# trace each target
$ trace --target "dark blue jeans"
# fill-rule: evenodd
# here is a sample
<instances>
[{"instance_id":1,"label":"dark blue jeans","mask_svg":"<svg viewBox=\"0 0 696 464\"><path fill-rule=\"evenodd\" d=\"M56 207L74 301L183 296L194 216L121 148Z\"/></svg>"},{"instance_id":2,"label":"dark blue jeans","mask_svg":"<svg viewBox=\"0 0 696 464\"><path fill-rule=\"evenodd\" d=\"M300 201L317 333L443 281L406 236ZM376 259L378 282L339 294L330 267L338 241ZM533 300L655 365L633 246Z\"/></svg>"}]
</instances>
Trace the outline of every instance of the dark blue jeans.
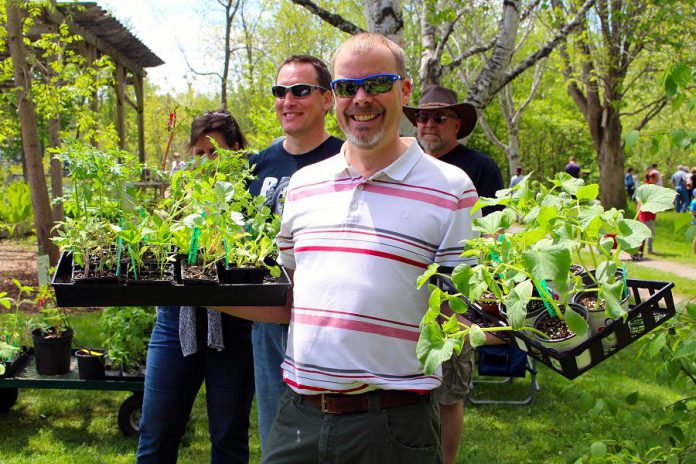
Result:
<instances>
[{"instance_id":1,"label":"dark blue jeans","mask_svg":"<svg viewBox=\"0 0 696 464\"><path fill-rule=\"evenodd\" d=\"M248 440L249 416L253 395L253 365L251 341L251 322L224 315L222 319L225 349L220 351L206 347L187 357L182 355L179 337L179 307L158 307L157 318L150 342L147 356L145 386L137 459L137 463L176 463L178 449L197 394L204 380L206 384L206 396L211 447L211 463L248 463L249 457ZM205 345L205 331L199 331L199 340Z\"/></svg>"},{"instance_id":2,"label":"dark blue jeans","mask_svg":"<svg viewBox=\"0 0 696 464\"><path fill-rule=\"evenodd\" d=\"M265 449L268 434L272 424L282 395L288 388L282 378L281 365L284 359L288 333L288 324L254 323L252 331L256 395L258 414L258 427L262 451Z\"/></svg>"}]
</instances>

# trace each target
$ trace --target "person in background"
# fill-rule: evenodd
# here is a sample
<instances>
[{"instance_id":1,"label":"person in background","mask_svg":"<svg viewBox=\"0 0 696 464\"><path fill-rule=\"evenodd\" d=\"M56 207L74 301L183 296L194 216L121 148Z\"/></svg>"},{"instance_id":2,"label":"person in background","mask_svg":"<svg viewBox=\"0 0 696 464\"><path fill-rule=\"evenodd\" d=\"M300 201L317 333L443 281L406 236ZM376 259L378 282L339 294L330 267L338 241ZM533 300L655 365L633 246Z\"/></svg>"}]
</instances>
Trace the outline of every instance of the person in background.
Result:
<instances>
[{"instance_id":1,"label":"person in background","mask_svg":"<svg viewBox=\"0 0 696 464\"><path fill-rule=\"evenodd\" d=\"M696 228L696 196L693 197L690 203L689 210L689 211L691 215L691 226L695 228ZM694 233L694 236L692 244L692 250L695 255L696 253L696 233Z\"/></svg>"},{"instance_id":2,"label":"person in background","mask_svg":"<svg viewBox=\"0 0 696 464\"><path fill-rule=\"evenodd\" d=\"M170 168L170 174L174 173L177 169L178 170L183 163L181 160L181 156L179 152L174 152L172 156L172 160Z\"/></svg>"},{"instance_id":3,"label":"person in background","mask_svg":"<svg viewBox=\"0 0 696 464\"><path fill-rule=\"evenodd\" d=\"M625 175L625 186L627 197L630 199L634 199L635 195L636 184L634 175L632 167L629 167Z\"/></svg>"},{"instance_id":4,"label":"person in background","mask_svg":"<svg viewBox=\"0 0 696 464\"><path fill-rule=\"evenodd\" d=\"M209 430L211 446L211 464L249 463L248 435L249 417L254 391L254 378L251 338L251 322L201 307L157 307L157 318L148 349L143 403L137 457L137 464L177 462L178 449L197 394L205 380ZM212 141L216 141L220 148L235 150L248 148L246 138L232 115L223 109L197 116L192 123L189 145L193 155L213 158L218 155Z\"/></svg>"},{"instance_id":5,"label":"person in background","mask_svg":"<svg viewBox=\"0 0 696 464\"><path fill-rule=\"evenodd\" d=\"M686 183L688 195L689 195L689 201L690 201L695 197L694 193L696 188L696 167L692 167L691 171L687 176L687 183Z\"/></svg>"},{"instance_id":6,"label":"person in background","mask_svg":"<svg viewBox=\"0 0 696 464\"><path fill-rule=\"evenodd\" d=\"M651 230L651 236L642 243L637 253L632 256L632 259L636 261L640 261L644 259L644 255L646 243L647 242L647 253L653 254L653 239L655 235L655 227L656 213L641 211L641 205L639 201L637 204L638 214L638 220L646 225ZM645 176L645 184L657 184L659 177L659 172L655 169L657 165L653 165L647 172Z\"/></svg>"},{"instance_id":7,"label":"person in background","mask_svg":"<svg viewBox=\"0 0 696 464\"><path fill-rule=\"evenodd\" d=\"M687 189L687 180L688 174L685 166L679 165L676 171L671 175L671 181L677 193L675 200L675 212L686 212L689 205L689 195Z\"/></svg>"},{"instance_id":8,"label":"person in background","mask_svg":"<svg viewBox=\"0 0 696 464\"><path fill-rule=\"evenodd\" d=\"M427 86L417 107L405 106L402 111L417 128L417 138L425 153L463 170L470 178L479 195L483 197L495 197L495 192L504 188L502 175L495 161L484 154L466 147L458 142L474 130L477 120L476 109L468 103L458 103L456 93L449 89L436 85ZM474 351L469 343L465 343L462 351L443 363L443 374L442 385L433 391L434 398L440 405L441 433L441 445L444 464L454 464L462 436L464 411L464 401L472 379L474 363ZM482 211L484 216L502 207L485 207ZM522 179L520 166L517 170L518 182Z\"/></svg>"},{"instance_id":9,"label":"person in background","mask_svg":"<svg viewBox=\"0 0 696 464\"><path fill-rule=\"evenodd\" d=\"M522 167L518 166L515 171L517 173L513 176L512 176L509 184L509 188L512 188L520 182L524 177L522 174Z\"/></svg>"},{"instance_id":10,"label":"person in background","mask_svg":"<svg viewBox=\"0 0 696 464\"><path fill-rule=\"evenodd\" d=\"M581 171L580 167L576 161L576 159L573 155L569 160L565 167L565 172L575 178L580 178L581 176Z\"/></svg>"},{"instance_id":11,"label":"person in background","mask_svg":"<svg viewBox=\"0 0 696 464\"><path fill-rule=\"evenodd\" d=\"M655 182L649 182L655 184L659 186L662 186L663 184L661 172L658 169L658 163L653 163L649 169L647 175L651 177L652 178L654 178Z\"/></svg>"},{"instance_id":12,"label":"person in background","mask_svg":"<svg viewBox=\"0 0 696 464\"><path fill-rule=\"evenodd\" d=\"M276 76L276 84L270 89L275 98L276 114L285 136L249 160L256 178L250 183L249 190L252 194L266 196L266 204L278 215L282 214L284 199L290 177L299 169L339 153L343 141L328 134L325 129L325 118L332 106L332 94L330 90L331 75L325 63L317 58L304 55L289 56L281 65ZM281 366L283 362L288 334L288 324L255 322L252 329L258 423L262 452L266 446L268 432L275 416L279 401L287 386L282 377Z\"/></svg>"}]
</instances>

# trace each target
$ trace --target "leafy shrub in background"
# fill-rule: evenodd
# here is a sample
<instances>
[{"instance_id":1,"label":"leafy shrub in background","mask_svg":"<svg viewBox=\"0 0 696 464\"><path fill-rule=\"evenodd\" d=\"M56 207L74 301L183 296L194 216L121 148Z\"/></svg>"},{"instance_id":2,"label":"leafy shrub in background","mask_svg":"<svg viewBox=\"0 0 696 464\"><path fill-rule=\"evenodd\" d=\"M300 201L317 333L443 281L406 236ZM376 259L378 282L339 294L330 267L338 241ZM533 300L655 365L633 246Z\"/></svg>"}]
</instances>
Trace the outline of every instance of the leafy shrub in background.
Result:
<instances>
[{"instance_id":1,"label":"leafy shrub in background","mask_svg":"<svg viewBox=\"0 0 696 464\"><path fill-rule=\"evenodd\" d=\"M0 186L0 230L6 230L10 236L21 236L30 232L33 218L33 212L30 189L27 183L23 181L16 181L11 183L6 187Z\"/></svg>"},{"instance_id":2,"label":"leafy shrub in background","mask_svg":"<svg viewBox=\"0 0 696 464\"><path fill-rule=\"evenodd\" d=\"M145 364L147 346L156 317L155 307L109 307L103 311L101 319L101 333L104 340L104 346L114 367L127 371L132 371Z\"/></svg>"}]
</instances>

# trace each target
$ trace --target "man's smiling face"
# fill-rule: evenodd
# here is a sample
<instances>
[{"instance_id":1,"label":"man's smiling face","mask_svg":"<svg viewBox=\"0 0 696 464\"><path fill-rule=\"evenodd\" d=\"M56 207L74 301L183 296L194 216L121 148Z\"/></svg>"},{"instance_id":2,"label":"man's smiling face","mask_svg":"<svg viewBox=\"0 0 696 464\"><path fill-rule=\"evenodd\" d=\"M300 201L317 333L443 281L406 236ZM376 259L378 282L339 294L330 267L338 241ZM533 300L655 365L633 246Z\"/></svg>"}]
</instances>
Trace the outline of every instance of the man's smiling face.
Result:
<instances>
[{"instance_id":1,"label":"man's smiling face","mask_svg":"<svg viewBox=\"0 0 696 464\"><path fill-rule=\"evenodd\" d=\"M300 137L305 134L309 133L319 125L323 128L323 121L331 105L331 96L330 91L322 92L318 90L314 90L307 96L299 98L294 96L291 91L286 92L285 98L275 98L275 108L278 119L285 134L291 137ZM308 63L297 63L291 62L282 67L279 72L276 81L277 85L291 86L295 84L306 84L319 85L314 67Z\"/></svg>"},{"instance_id":2,"label":"man's smiling face","mask_svg":"<svg viewBox=\"0 0 696 464\"><path fill-rule=\"evenodd\" d=\"M398 132L401 116L401 107L407 102L410 91L410 81L396 81L390 91L379 95L368 95L361 86L354 97L346 97L336 96L336 116L339 124L350 143L361 149L370 150L376 148L393 134L398 137ZM377 46L370 49L356 53L350 50L345 50L336 57L334 65L334 79L349 78L361 78L372 75L388 73L398 74L395 59L387 47L383 46Z\"/></svg>"}]
</instances>

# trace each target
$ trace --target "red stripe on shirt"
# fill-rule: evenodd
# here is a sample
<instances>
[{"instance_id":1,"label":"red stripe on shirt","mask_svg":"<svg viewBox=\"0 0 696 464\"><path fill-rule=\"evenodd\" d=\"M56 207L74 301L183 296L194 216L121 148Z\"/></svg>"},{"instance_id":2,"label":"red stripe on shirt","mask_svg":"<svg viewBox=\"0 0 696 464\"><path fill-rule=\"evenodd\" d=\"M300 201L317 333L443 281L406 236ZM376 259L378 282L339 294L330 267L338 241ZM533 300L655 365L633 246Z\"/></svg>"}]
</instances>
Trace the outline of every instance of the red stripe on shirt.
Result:
<instances>
[{"instance_id":1,"label":"red stripe on shirt","mask_svg":"<svg viewBox=\"0 0 696 464\"><path fill-rule=\"evenodd\" d=\"M300 232L293 235L296 237L306 234L336 233L349 233L354 234L367 235L376 237L385 238L395 241L403 243L416 247L429 252L433 252L433 248L426 247L415 243L414 242L397 238L391 235L383 234L372 232L359 231L351 229L328 229L322 230Z\"/></svg>"},{"instance_id":2,"label":"red stripe on shirt","mask_svg":"<svg viewBox=\"0 0 696 464\"><path fill-rule=\"evenodd\" d=\"M419 325L405 323L397 321L371 316L355 313L345 312L343 311L329 310L314 308L303 307L293 306L293 310L294 309L309 311L313 311L334 314L338 314L374 320L394 324L401 325L414 328L419 328Z\"/></svg>"},{"instance_id":3,"label":"red stripe on shirt","mask_svg":"<svg viewBox=\"0 0 696 464\"><path fill-rule=\"evenodd\" d=\"M332 182L328 185L324 185L303 189L300 191L294 189L286 195L286 201L294 201L322 194L339 192L354 189L356 183L338 184Z\"/></svg>"},{"instance_id":4,"label":"red stripe on shirt","mask_svg":"<svg viewBox=\"0 0 696 464\"><path fill-rule=\"evenodd\" d=\"M417 341L419 337L418 332L395 328L361 321L323 316L315 316L293 313L292 319L294 323L298 323L349 330L358 332L371 333L391 338L401 339L411 341Z\"/></svg>"},{"instance_id":5,"label":"red stripe on shirt","mask_svg":"<svg viewBox=\"0 0 696 464\"><path fill-rule=\"evenodd\" d=\"M366 389L369 386L364 384L362 386L350 389L338 390L340 389L328 389L314 386L310 386L301 384L289 379L287 376L283 375L284 381L289 385L299 389L321 392L355 392Z\"/></svg>"},{"instance_id":6,"label":"red stripe on shirt","mask_svg":"<svg viewBox=\"0 0 696 464\"><path fill-rule=\"evenodd\" d=\"M367 184L364 191L396 197L405 198L431 204L440 207L452 210L456 208L457 203L458 202L430 194L411 190L400 189L389 187L372 184Z\"/></svg>"},{"instance_id":7,"label":"red stripe on shirt","mask_svg":"<svg viewBox=\"0 0 696 464\"><path fill-rule=\"evenodd\" d=\"M328 251L350 253L363 254L380 257L397 261L425 269L429 265L424 263L419 262L393 254L379 251L359 248L343 247L317 246L305 246L301 247L295 247L295 253L314 251Z\"/></svg>"},{"instance_id":8,"label":"red stripe on shirt","mask_svg":"<svg viewBox=\"0 0 696 464\"><path fill-rule=\"evenodd\" d=\"M472 196L474 197L469 197L460 199L457 203L456 209L463 209L472 207L478 200L478 196Z\"/></svg>"}]
</instances>

